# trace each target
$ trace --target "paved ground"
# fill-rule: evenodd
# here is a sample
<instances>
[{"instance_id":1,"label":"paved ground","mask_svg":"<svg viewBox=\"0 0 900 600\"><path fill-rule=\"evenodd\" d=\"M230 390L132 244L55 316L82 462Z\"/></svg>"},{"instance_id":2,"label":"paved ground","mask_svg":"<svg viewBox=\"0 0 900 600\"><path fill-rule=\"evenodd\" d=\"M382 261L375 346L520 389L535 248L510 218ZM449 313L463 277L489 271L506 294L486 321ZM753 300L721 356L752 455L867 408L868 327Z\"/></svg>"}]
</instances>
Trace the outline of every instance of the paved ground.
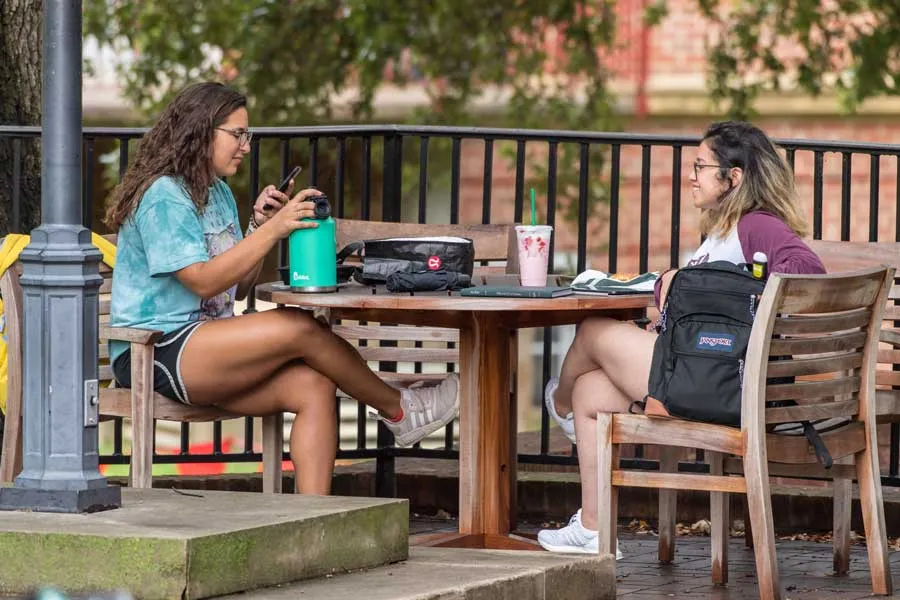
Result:
<instances>
[{"instance_id":1,"label":"paved ground","mask_svg":"<svg viewBox=\"0 0 900 600\"><path fill-rule=\"evenodd\" d=\"M689 536L677 538L676 562L671 565L660 565L656 559L656 539L645 535L641 536L623 532L620 539L626 557L617 563L617 596L631 600L677 598L729 600L758 598L753 552L745 547L743 538L732 538L729 550L729 583L726 587L711 584L710 553L709 538ZM799 541L777 541L780 574L786 598L792 600L852 600L872 597L865 546L854 545L852 549L850 574L845 577L830 576L832 563L831 544ZM900 551L892 554L894 582L900 577Z\"/></svg>"},{"instance_id":2,"label":"paved ground","mask_svg":"<svg viewBox=\"0 0 900 600\"><path fill-rule=\"evenodd\" d=\"M633 600L659 600L673 598L721 600L746 600L758 598L753 552L745 547L743 538L732 538L729 550L729 585L717 587L711 583L710 553L709 538L701 536L679 536L677 540L676 561L670 565L660 565L656 559L656 538L649 534L636 534L622 528L619 538L625 557L617 563L617 597ZM862 598L885 598L872 595L865 546L854 544L851 553L851 573L845 577L831 577L832 556L830 543L778 540L777 548L781 578L786 600L854 600ZM452 519L438 519L413 516L410 527L411 534L455 529L456 521ZM895 587L900 583L900 551L891 553L891 561ZM538 526L521 523L521 532L534 533Z\"/></svg>"}]
</instances>

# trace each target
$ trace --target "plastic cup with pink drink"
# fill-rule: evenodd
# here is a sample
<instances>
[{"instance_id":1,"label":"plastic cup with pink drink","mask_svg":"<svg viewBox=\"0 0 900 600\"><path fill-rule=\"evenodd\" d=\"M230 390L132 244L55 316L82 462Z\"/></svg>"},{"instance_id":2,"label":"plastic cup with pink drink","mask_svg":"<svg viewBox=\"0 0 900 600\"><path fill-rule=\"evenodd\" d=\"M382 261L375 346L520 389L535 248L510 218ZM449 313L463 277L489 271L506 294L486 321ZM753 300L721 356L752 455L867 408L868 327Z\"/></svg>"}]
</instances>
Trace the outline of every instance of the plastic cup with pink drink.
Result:
<instances>
[{"instance_id":1,"label":"plastic cup with pink drink","mask_svg":"<svg viewBox=\"0 0 900 600\"><path fill-rule=\"evenodd\" d=\"M547 283L550 243L552 232L552 226L546 225L518 225L516 228L521 286L530 287L545 287Z\"/></svg>"}]
</instances>

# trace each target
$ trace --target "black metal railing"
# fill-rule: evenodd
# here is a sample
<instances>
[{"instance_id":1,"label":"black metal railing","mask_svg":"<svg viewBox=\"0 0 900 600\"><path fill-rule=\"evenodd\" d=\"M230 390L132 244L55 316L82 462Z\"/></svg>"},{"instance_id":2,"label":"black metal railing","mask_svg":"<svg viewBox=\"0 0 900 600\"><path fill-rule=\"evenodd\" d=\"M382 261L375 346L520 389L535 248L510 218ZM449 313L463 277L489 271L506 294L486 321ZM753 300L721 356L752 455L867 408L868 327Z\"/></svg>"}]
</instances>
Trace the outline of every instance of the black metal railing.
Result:
<instances>
[{"instance_id":1,"label":"black metal railing","mask_svg":"<svg viewBox=\"0 0 900 600\"><path fill-rule=\"evenodd\" d=\"M682 185L690 159L683 150L698 145L697 136L448 127L370 125L360 126L256 128L251 146L249 174L230 182L245 212L263 182L283 177L298 160L307 166L308 184L322 189L332 198L336 216L389 221L441 222L522 222L527 178L541 183L546 222L556 228L551 251L551 265L560 239L569 240L563 250L573 249L575 272L596 264L611 272L623 267L639 271L679 265L683 249L696 246L700 239L683 216L696 210L682 205ZM900 240L900 145L794 139L777 140L795 171L816 239ZM84 224L101 231L96 209L126 169L130 152L145 128L84 128ZM392 458L400 456L458 458L450 427L440 448L399 448L385 446L383 436L371 447L363 406L355 410L356 440L338 450L338 458L379 458L381 472L392 472ZM181 424L178 453L153 457L156 463L260 461L260 454L254 450L253 421L245 420L242 449L223 451L222 423L213 425L212 453L198 453L191 450L191 425ZM40 136L37 127L0 127L0 140L12 138L10 223L14 232L21 227L23 141ZM550 453L548 416L542 408L539 452L519 454L521 463L576 464L575 452ZM900 486L900 425L890 425L890 458L884 483ZM536 390L551 375L553 334L549 328L543 331L543 348ZM103 464L126 464L121 419L115 426L112 451L102 456ZM654 469L657 462L645 458L639 447L630 464ZM684 470L705 470L702 452L694 462L681 465ZM468 175L481 162L480 183ZM667 222L666 234L661 236L655 223ZM861 164L868 177L855 175ZM883 219L890 214L895 218L892 226ZM252 295L247 310L256 310Z\"/></svg>"}]
</instances>

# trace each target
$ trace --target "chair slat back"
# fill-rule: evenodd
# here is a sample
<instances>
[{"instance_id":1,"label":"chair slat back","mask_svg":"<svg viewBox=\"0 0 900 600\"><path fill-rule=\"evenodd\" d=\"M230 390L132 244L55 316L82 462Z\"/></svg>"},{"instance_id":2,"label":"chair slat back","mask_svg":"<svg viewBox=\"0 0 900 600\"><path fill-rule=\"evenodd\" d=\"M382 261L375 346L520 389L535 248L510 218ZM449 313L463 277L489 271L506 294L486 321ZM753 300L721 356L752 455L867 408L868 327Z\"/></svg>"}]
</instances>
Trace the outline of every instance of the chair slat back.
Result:
<instances>
[{"instance_id":1,"label":"chair slat back","mask_svg":"<svg viewBox=\"0 0 900 600\"><path fill-rule=\"evenodd\" d=\"M18 269L10 268L0 276L0 293L3 299L6 324L7 359L7 398L2 441L2 459L0 459L0 482L11 482L16 474L22 470L22 454L21 433L23 382L23 304L22 292L18 279Z\"/></svg>"},{"instance_id":2,"label":"chair slat back","mask_svg":"<svg viewBox=\"0 0 900 600\"><path fill-rule=\"evenodd\" d=\"M887 296L882 325L882 337L892 339L891 335L900 335L900 242L843 242L814 240L809 242L810 247L819 255L829 273L844 272L862 268L880 265L895 267L895 276ZM877 355L876 386L876 407L880 422L900 422L900 348L883 343Z\"/></svg>"},{"instance_id":3,"label":"chair slat back","mask_svg":"<svg viewBox=\"0 0 900 600\"><path fill-rule=\"evenodd\" d=\"M333 326L333 330L358 348L371 367L384 379L402 385L421 380L440 380L452 371L459 358L457 344L459 335L456 330L433 327L394 326L377 323L362 323L345 320ZM476 276L512 277L518 270L515 231L513 224L467 225L445 225L375 222L344 219L337 219L336 224L336 236L339 249L351 242L383 238L431 236L448 236L473 239ZM494 264L483 265L487 261Z\"/></svg>"},{"instance_id":4,"label":"chair slat back","mask_svg":"<svg viewBox=\"0 0 900 600\"><path fill-rule=\"evenodd\" d=\"M102 386L108 385L113 379L112 368L109 362L108 339L106 329L110 321L110 312L113 269L101 261L99 268L100 275L104 278L99 290L98 297L99 331L98 336L99 345L98 350L98 378ZM117 234L104 235L103 237L115 246L117 242Z\"/></svg>"},{"instance_id":5,"label":"chair slat back","mask_svg":"<svg viewBox=\"0 0 900 600\"><path fill-rule=\"evenodd\" d=\"M894 275L893 269L881 267L834 275L803 276L773 275L767 285L760 304L747 353L747 375L745 379L743 423L751 423L762 417L767 424L792 423L805 420L850 419L874 414L874 373L879 329L887 292ZM766 409L761 408L762 399L766 401Z\"/></svg>"}]
</instances>

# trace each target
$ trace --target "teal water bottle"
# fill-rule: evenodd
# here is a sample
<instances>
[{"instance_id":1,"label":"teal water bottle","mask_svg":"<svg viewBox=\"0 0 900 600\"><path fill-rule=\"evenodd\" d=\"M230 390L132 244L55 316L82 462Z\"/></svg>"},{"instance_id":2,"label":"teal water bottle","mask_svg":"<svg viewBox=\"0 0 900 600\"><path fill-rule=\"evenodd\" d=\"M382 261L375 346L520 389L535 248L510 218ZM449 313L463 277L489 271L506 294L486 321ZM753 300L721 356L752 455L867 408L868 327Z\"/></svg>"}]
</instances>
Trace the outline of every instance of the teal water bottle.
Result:
<instances>
[{"instance_id":1,"label":"teal water bottle","mask_svg":"<svg viewBox=\"0 0 900 600\"><path fill-rule=\"evenodd\" d=\"M335 222L331 216L331 208L326 196L317 196L308 199L315 204L314 217L303 221L316 221L319 227L292 231L289 237L289 285L292 291L303 292L334 292L337 288L336 265L336 243Z\"/></svg>"}]
</instances>

